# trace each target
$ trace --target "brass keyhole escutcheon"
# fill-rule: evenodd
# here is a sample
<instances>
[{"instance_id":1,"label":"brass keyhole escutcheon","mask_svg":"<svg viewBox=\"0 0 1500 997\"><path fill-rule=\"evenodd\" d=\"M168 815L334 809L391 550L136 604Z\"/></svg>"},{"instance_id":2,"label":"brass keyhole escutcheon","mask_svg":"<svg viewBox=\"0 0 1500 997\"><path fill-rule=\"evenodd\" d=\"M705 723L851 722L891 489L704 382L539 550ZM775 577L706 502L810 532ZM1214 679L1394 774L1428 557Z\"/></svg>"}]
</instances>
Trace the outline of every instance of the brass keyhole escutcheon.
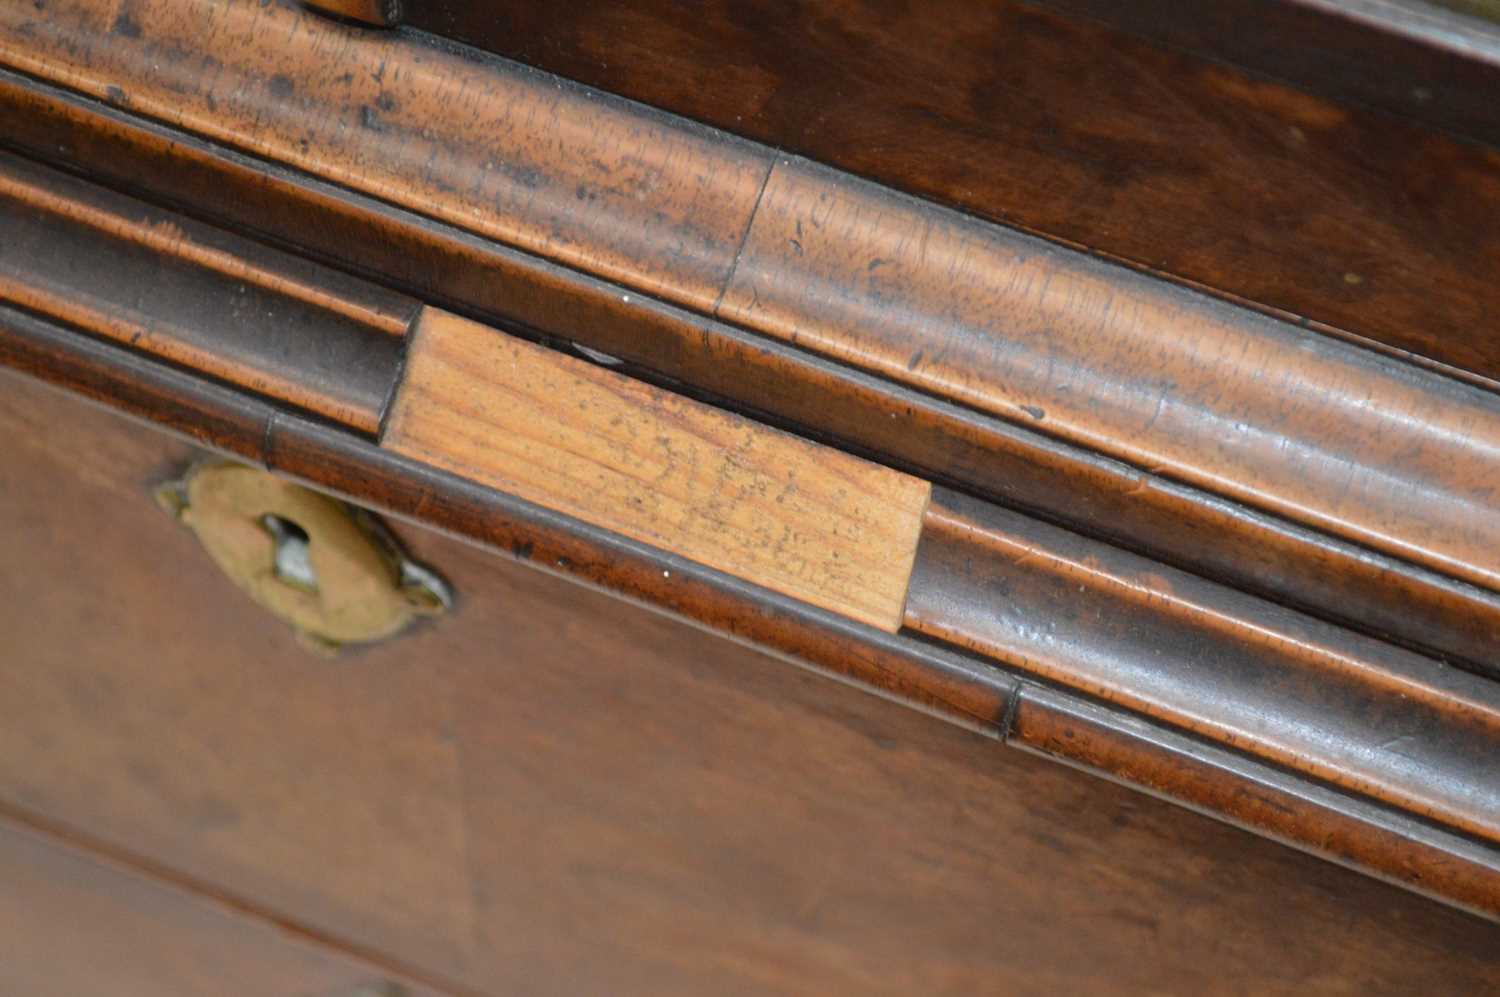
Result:
<instances>
[{"instance_id":1,"label":"brass keyhole escutcheon","mask_svg":"<svg viewBox=\"0 0 1500 997\"><path fill-rule=\"evenodd\" d=\"M182 478L157 487L157 501L192 530L216 564L255 601L292 626L306 645L328 654L345 645L370 643L396 635L418 617L438 614L451 607L451 591L438 575L407 557L389 530L373 515L259 469L227 462L196 465Z\"/></svg>"}]
</instances>

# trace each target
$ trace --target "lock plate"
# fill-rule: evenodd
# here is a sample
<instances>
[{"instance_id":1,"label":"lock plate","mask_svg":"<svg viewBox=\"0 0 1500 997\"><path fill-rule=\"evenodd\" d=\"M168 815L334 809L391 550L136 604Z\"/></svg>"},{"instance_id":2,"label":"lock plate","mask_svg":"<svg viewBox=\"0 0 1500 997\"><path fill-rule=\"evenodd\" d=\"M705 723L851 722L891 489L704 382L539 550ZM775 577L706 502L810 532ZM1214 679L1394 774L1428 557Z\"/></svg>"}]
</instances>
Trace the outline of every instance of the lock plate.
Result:
<instances>
[{"instance_id":1,"label":"lock plate","mask_svg":"<svg viewBox=\"0 0 1500 997\"><path fill-rule=\"evenodd\" d=\"M194 466L184 477L157 487L157 501L193 531L217 566L253 600L292 626L305 644L328 654L345 645L370 643L396 635L419 617L440 614L452 607L452 593L437 574L407 557L390 531L373 515L259 469L231 463L210 463Z\"/></svg>"}]
</instances>

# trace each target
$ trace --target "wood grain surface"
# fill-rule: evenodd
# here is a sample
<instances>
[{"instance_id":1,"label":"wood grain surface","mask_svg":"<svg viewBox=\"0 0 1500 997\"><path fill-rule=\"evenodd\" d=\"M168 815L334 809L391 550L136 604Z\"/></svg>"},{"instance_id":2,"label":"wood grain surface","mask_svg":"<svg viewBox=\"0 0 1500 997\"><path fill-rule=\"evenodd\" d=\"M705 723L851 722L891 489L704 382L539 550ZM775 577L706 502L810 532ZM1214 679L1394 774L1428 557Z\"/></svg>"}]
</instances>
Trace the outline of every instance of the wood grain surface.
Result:
<instances>
[{"instance_id":1,"label":"wood grain surface","mask_svg":"<svg viewBox=\"0 0 1500 997\"><path fill-rule=\"evenodd\" d=\"M393 27L401 23L405 7L410 0L312 0L305 5L337 17L353 20L366 24L379 27Z\"/></svg>"},{"instance_id":2,"label":"wood grain surface","mask_svg":"<svg viewBox=\"0 0 1500 997\"><path fill-rule=\"evenodd\" d=\"M799 439L523 341L438 309L425 309L418 321L381 443L390 450L700 562L738 577L893 632L899 628L929 483Z\"/></svg>"},{"instance_id":3,"label":"wood grain surface","mask_svg":"<svg viewBox=\"0 0 1500 997\"><path fill-rule=\"evenodd\" d=\"M227 990L237 997L442 997L453 992L419 985L406 976L305 935L283 921L271 919L99 851L77 837L17 820L4 808L0 810L0 972L0 991L11 997L221 997Z\"/></svg>"},{"instance_id":4,"label":"wood grain surface","mask_svg":"<svg viewBox=\"0 0 1500 997\"><path fill-rule=\"evenodd\" d=\"M1110 779L1336 862L1495 920L1500 913L1500 856L1489 843L1438 829L1423 819L1396 813L1385 806L1306 779L1294 772L1254 762L1248 756L1122 712L1112 706L1055 687L1026 683L1017 695L1007 734L1007 744Z\"/></svg>"},{"instance_id":5,"label":"wood grain surface","mask_svg":"<svg viewBox=\"0 0 1500 997\"><path fill-rule=\"evenodd\" d=\"M815 676L734 643L422 529L402 531L413 552L448 575L461 597L455 616L336 664L307 657L281 625L258 612L148 499L149 484L191 456L186 446L6 373L0 375L0 496L8 558L0 577L0 627L13 636L0 677L0 797L251 901L298 924L387 954L484 994L999 994L1412 995L1491 993L1500 928L1275 844ZM30 569L66 575L68 584L38 584ZM1047 714L1027 712L1041 744Z\"/></svg>"},{"instance_id":6,"label":"wood grain surface","mask_svg":"<svg viewBox=\"0 0 1500 997\"><path fill-rule=\"evenodd\" d=\"M358 504L412 520L480 544L497 556L519 560L671 615L829 677L879 693L970 730L998 738L1016 680L986 662L860 624L851 619L772 592L685 559L398 455L360 436L316 420L297 417L269 403L108 343L83 336L0 306L0 363L90 402L219 453L262 466Z\"/></svg>"},{"instance_id":7,"label":"wood grain surface","mask_svg":"<svg viewBox=\"0 0 1500 997\"><path fill-rule=\"evenodd\" d=\"M620 291L623 305L643 288L653 317L669 313L661 298L774 338L792 354L810 348L860 392L879 379L1116 459L1126 469L1223 496L1339 540L1494 589L1493 401L1482 392L1196 296L792 160L774 166L761 150L539 76L403 36L398 54L337 25L312 23L282 5L169 6L148 2L64 6L55 25L0 15L0 47L15 64L123 108L156 116L438 218L475 238L460 250L479 273L492 257L479 240L505 242ZM509 524L472 524L504 483L561 512L561 531L588 534L568 513L762 586L724 587L759 613L779 592L894 632L901 619L906 566L860 544L845 526L872 529L908 558L925 500L906 478L895 502L867 478L815 468L813 497L793 509L797 523L822 524L828 558L808 565L797 532L757 533L771 489L808 467L752 440L716 465L734 420L704 424L692 413L713 411L534 347L550 374L507 383L471 344L505 342L497 332L441 315L463 348L450 352L425 397L394 413L390 426L405 479L359 487L412 499L423 518L469 520L468 534L504 534ZM1237 625L1231 608L1183 602L1198 580L1161 588L1155 569L1094 557L1053 572L1042 548L1013 543L1026 567L973 570L977 547L946 558L949 582L983 576L985 589L932 588L941 610L922 616L928 633L1015 665L991 605L995 593L1095 621L1076 634L1020 628L1048 654L1131 668L1172 647L1208 649L1229 665L1229 683L1296 693L1264 648L1311 644L1332 692L1368 664L1299 631L1290 640L1220 639ZM1330 838L1338 801L1276 819L1240 798L1261 780L1208 764L1192 776L1160 760L1196 750L1106 709L1108 731L1071 746L1075 708L950 666L951 687L925 685L940 668L889 673L852 626L853 672L914 702L950 708L984 730L1146 785L1169 783L1219 812L1262 811L1249 825L1295 827L1294 840L1349 859L1361 849ZM1215 734L1248 756L1269 743L1283 763L1374 798L1482 836L1494 829L1488 786L1432 755L1484 743L1483 737L1447 745L1430 736L1429 709L1465 706L1450 684L1426 682L1412 704L1333 695L1341 721L1419 715L1418 729L1375 740L1268 709ZM123 403L285 466L355 444L347 434L153 370ZM136 360L92 343L83 357L24 315L27 335L0 353L89 385ZM1203 734L1225 718L1213 684L1163 713L1148 680L1115 699ZM38 230L72 224L160 251L151 228L112 227L51 206ZM530 461L537 439L558 443L576 474L549 482ZM402 81L308 74L330 52L370 60L370 76ZM570 406L580 399L613 422L570 412L540 437L529 437L538 405ZM705 513L661 509L704 491L700 468L730 496ZM263 275L193 250L199 268L267 287ZM219 405L230 415L222 426L196 427L186 407ZM637 569L557 560L557 568L618 578ZM355 479L381 460L361 450L362 462L313 472ZM661 493L643 493L620 473L662 471ZM234 65L218 76L189 65L209 49ZM268 27L287 29L284 52L267 48ZM1401 779L1425 775L1423 793L1401 795ZM700 558L677 540L684 535L722 559ZM832 178L799 200L798 182ZM1370 863L1390 876L1396 850ZM1430 827L1402 843L1434 846ZM655 435L640 448L627 437L643 428ZM1420 881L1426 872L1414 866L1393 878ZM108 28L110 43L95 46L89 33ZM661 586L664 601L695 598ZM1236 690L1228 707L1255 706ZM668 154L652 161L633 142ZM692 328L688 312L664 321ZM1386 691L1409 694L1409 676ZM1017 327L989 328L998 313ZM829 240L824 229L861 235Z\"/></svg>"},{"instance_id":8,"label":"wood grain surface","mask_svg":"<svg viewBox=\"0 0 1500 997\"><path fill-rule=\"evenodd\" d=\"M1500 914L1500 859L1493 848L1377 802L1255 758L1267 730L1218 744L1059 688L1042 688L999 666L1002 660L1023 671L1037 668L1008 641L976 641L985 657L969 657L905 631L894 636L395 454L345 430L291 414L118 348L0 309L0 360L102 403L347 498L476 542L495 556L514 559L647 605L821 674L873 691L977 733L1021 745L1474 911ZM1146 614L1169 640L1151 652L1184 654L1168 684L1189 718L1234 729L1234 710L1306 716L1309 701L1321 704L1332 740L1303 763L1339 773L1337 758L1360 757L1386 709L1367 709L1402 693L1382 682L1379 664L1315 654L1302 661L1295 651L1272 669L1301 679L1259 690L1242 668L1223 683L1197 653L1192 639L1171 641L1174 612ZM958 543L937 564L909 611L946 601L936 619L940 636L978 624L977 635L1017 622L974 581L988 576L1009 587L1002 600L1041 599L1041 616L1077 621L1099 598L1048 577L1048 556L1038 555L1027 579L1003 580L1009 566L981 544ZM1067 649L1076 679L1131 645L1135 603L1099 622L1118 625L1074 628ZM1473 783L1465 768L1488 760L1463 754L1463 736L1432 743L1428 730L1415 745L1421 755L1458 749L1435 773L1443 784ZM1148 572L1139 591L1159 594L1169 611L1177 598L1158 590L1170 573ZM1259 631L1256 616L1230 615L1218 629ZM1219 702L1226 687L1243 696L1248 676L1253 703ZM1382 747L1378 751L1404 751L1406 730ZM1232 639L1220 645L1243 660ZM1046 634L1022 626L1028 640ZM967 620L965 605L980 607Z\"/></svg>"},{"instance_id":9,"label":"wood grain surface","mask_svg":"<svg viewBox=\"0 0 1500 997\"><path fill-rule=\"evenodd\" d=\"M926 0L582 0L564 5L517 0L429 0L411 10L411 22L519 61L964 210L1403 352L1500 380L1500 340L1491 333L1500 304L1500 119L1492 96L1500 85L1493 36L1486 47L1455 39L1459 53L1389 34L1378 21L1428 21L1419 5L1376 0L1368 4L1266 0L1186 4L1172 0ZM1141 30L1157 43L1101 23L1096 17ZM1059 13L1058 6L1082 9L1093 16Z\"/></svg>"},{"instance_id":10,"label":"wood grain surface","mask_svg":"<svg viewBox=\"0 0 1500 997\"><path fill-rule=\"evenodd\" d=\"M1500 32L1494 24L1480 24L1470 18L1500 10L1493 0L1433 0L1417 3L1383 0L1222 0L1209 4L1184 5L1173 0L1135 0L1127 5L1109 0L1037 0L1038 5L1100 21L1154 44L1205 60L1242 68L1248 76L1268 77L1336 102L1364 116L1373 109L1494 148L1500 141L1500 109L1490 97L1500 86ZM425 17L435 15L430 2L422 5ZM438 0L459 6L462 0Z\"/></svg>"},{"instance_id":11,"label":"wood grain surface","mask_svg":"<svg viewBox=\"0 0 1500 997\"><path fill-rule=\"evenodd\" d=\"M807 435L875 454L923 477L962 483L970 490L1201 574L1497 676L1493 634L1500 630L1500 595L1060 440L1028 416L1018 424L816 356L796 346L638 294L571 268L55 88L0 70L0 113L12 122L1 140L150 198L384 279L425 300L443 302L506 327L520 327L626 359L633 374L663 377ZM139 390L140 381L128 380L117 391Z\"/></svg>"},{"instance_id":12,"label":"wood grain surface","mask_svg":"<svg viewBox=\"0 0 1500 997\"><path fill-rule=\"evenodd\" d=\"M1164 556L1402 639L1487 663L1481 634L1500 581L1493 488L1500 408L1493 395L1319 335L796 160L771 168L770 152L493 60L458 54L415 36L359 31L273 3L208 6L64 0L39 21L20 8L0 19L0 59L136 112L192 129L609 281L728 319L804 348L1122 461L1115 478L1143 497L1132 513ZM1240 545L1290 562L1258 566L1259 554L1205 558L1203 544L1162 541L1185 504L1200 535L1221 520L1222 496L1270 518L1228 517L1255 537ZM1421 606L1409 627L1371 581L1391 566ZM471 298L485 254L472 241L453 251L469 265L459 298ZM1130 536L1113 511L1099 511L1092 530ZM201 75L192 52L214 52L223 72ZM329 50L368 75L328 70ZM1344 568L1354 580L1348 600L1336 579ZM1304 583L1296 559L1315 563ZM1455 641L1440 636L1456 617ZM1390 559L1365 563L1370 548Z\"/></svg>"}]
</instances>

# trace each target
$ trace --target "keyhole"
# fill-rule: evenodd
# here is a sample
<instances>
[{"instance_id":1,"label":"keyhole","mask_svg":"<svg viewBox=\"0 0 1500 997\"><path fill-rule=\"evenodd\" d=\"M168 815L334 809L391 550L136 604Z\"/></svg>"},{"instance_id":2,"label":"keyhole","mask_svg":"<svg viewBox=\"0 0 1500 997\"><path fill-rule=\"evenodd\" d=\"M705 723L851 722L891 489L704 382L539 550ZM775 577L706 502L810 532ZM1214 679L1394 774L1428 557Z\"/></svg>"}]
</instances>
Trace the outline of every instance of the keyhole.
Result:
<instances>
[{"instance_id":1,"label":"keyhole","mask_svg":"<svg viewBox=\"0 0 1500 997\"><path fill-rule=\"evenodd\" d=\"M296 588L312 593L317 593L319 588L317 576L309 556L310 538L306 531L296 522L271 514L261 516L260 523L272 536L274 543L274 569L276 577L283 582Z\"/></svg>"}]
</instances>

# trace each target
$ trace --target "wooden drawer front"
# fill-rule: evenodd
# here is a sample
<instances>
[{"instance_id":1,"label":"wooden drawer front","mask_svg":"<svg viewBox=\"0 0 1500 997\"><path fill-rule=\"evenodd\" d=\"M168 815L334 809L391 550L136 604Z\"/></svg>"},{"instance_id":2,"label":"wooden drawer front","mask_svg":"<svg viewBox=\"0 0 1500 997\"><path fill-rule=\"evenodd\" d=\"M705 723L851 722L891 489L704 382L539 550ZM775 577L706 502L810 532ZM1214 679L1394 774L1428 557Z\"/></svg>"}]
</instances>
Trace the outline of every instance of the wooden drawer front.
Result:
<instances>
[{"instance_id":1,"label":"wooden drawer front","mask_svg":"<svg viewBox=\"0 0 1500 997\"><path fill-rule=\"evenodd\" d=\"M7 558L0 576L0 631L9 636L0 677L0 804L88 833L273 914L462 991L508 993L1480 993L1493 982L1496 927L1212 821L1020 752L614 599L424 531L403 530L414 554L448 574L460 596L456 614L399 640L332 662L314 658L219 575L188 535L151 504L147 487L189 458L190 448L8 373L0 373L0 521ZM97 900L68 893L45 919L68 922L75 907L106 923ZM55 959L40 943L23 943L17 966L34 973ZM78 966L108 968L106 946ZM120 932L146 930L121 907Z\"/></svg>"}]
</instances>

